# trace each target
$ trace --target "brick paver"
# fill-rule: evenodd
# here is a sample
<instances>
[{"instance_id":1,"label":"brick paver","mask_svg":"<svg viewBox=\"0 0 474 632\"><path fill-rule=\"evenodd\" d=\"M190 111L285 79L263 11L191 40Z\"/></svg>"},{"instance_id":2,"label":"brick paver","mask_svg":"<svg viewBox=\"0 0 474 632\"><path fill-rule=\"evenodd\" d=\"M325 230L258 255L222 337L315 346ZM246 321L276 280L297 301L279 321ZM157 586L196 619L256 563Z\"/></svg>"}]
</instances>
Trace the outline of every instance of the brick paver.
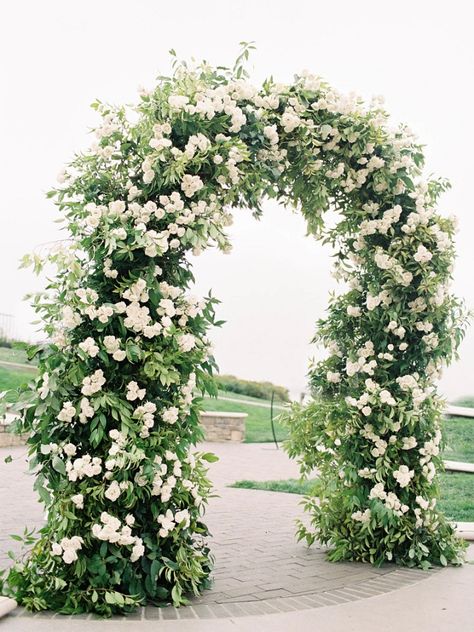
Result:
<instances>
[{"instance_id":1,"label":"brick paver","mask_svg":"<svg viewBox=\"0 0 474 632\"><path fill-rule=\"evenodd\" d=\"M432 572L402 569L390 564L377 569L368 565L352 563L328 563L323 548L315 546L309 549L294 539L294 519L302 513L298 495L229 488L228 484L240 479L281 479L298 476L297 466L281 451L267 444L205 444L204 449L217 453L221 460L211 466L211 474L219 497L212 498L206 517L212 536L209 543L216 559L213 587L185 608L143 608L133 616L137 619L202 619L288 612L359 600L396 589L429 577ZM39 526L42 521L42 512L32 490L33 479L25 473L27 465L25 448L0 449L0 500L2 511L0 534L0 566L5 566L7 549L19 550L17 544L9 539L9 534L18 533L22 525ZM18 608L15 616L35 617ZM5 465L4 456L11 453L15 461ZM42 613L41 618L50 614Z\"/></svg>"}]
</instances>

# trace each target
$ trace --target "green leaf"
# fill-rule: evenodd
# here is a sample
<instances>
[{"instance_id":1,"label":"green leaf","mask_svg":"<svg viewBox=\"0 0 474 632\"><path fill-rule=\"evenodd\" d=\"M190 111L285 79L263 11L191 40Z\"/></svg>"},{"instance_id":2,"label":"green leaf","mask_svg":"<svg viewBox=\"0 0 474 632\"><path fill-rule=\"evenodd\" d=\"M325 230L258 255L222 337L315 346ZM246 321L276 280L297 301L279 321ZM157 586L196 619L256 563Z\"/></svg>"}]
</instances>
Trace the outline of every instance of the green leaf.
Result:
<instances>
[{"instance_id":1,"label":"green leaf","mask_svg":"<svg viewBox=\"0 0 474 632\"><path fill-rule=\"evenodd\" d=\"M13 540L22 542L23 541L23 537L15 534L10 534L10 536Z\"/></svg>"},{"instance_id":2,"label":"green leaf","mask_svg":"<svg viewBox=\"0 0 474 632\"><path fill-rule=\"evenodd\" d=\"M66 471L64 461L57 455L53 457L52 462L52 466L55 470L61 474L65 475Z\"/></svg>"},{"instance_id":3,"label":"green leaf","mask_svg":"<svg viewBox=\"0 0 474 632\"><path fill-rule=\"evenodd\" d=\"M212 453L205 453L201 455L201 457L202 459L210 463L213 463L219 461L219 457L216 455Z\"/></svg>"}]
</instances>

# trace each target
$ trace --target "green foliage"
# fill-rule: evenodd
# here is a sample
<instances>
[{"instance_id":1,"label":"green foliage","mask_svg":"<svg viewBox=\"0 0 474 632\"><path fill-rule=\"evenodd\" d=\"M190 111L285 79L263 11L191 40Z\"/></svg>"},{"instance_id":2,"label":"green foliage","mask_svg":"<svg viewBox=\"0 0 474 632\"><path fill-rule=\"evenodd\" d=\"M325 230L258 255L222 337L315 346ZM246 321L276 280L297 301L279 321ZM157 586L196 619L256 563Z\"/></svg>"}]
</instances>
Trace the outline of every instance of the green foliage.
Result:
<instances>
[{"instance_id":1,"label":"green foliage","mask_svg":"<svg viewBox=\"0 0 474 632\"><path fill-rule=\"evenodd\" d=\"M245 380L236 377L232 375L217 375L215 379L220 389L224 391L232 392L257 398L270 400L273 392L275 399L284 402L289 402L289 393L287 388L275 385L270 382L264 381L264 382Z\"/></svg>"}]
</instances>

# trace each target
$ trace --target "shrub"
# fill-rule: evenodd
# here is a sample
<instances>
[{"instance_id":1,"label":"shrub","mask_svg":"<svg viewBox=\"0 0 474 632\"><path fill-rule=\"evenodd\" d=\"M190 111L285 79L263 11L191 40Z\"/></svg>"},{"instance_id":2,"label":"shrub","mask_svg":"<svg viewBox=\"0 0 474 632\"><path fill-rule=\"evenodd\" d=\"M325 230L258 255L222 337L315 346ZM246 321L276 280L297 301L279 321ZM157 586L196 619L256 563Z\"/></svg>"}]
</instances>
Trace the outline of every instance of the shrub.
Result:
<instances>
[{"instance_id":1,"label":"shrub","mask_svg":"<svg viewBox=\"0 0 474 632\"><path fill-rule=\"evenodd\" d=\"M216 381L221 390L263 399L271 399L273 391L276 399L283 402L289 402L289 392L287 388L279 386L267 381L260 382L260 381L243 380L232 375L220 375L216 377Z\"/></svg>"}]
</instances>

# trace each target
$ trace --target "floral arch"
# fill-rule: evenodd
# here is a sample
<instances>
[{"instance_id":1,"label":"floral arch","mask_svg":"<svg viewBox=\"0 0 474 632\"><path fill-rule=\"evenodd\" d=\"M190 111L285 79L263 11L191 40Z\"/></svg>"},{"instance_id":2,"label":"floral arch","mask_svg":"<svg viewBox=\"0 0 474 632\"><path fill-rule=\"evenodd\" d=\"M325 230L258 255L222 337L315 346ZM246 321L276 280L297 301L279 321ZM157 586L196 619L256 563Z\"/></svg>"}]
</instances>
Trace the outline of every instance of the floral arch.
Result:
<instances>
[{"instance_id":1,"label":"floral arch","mask_svg":"<svg viewBox=\"0 0 474 632\"><path fill-rule=\"evenodd\" d=\"M206 588L211 565L203 514L210 488L205 465L213 455L193 453L201 436L198 392L215 393L212 376L215 365L205 333L214 322L214 298L200 300L186 294L193 277L187 254L215 245L224 251L230 246L224 230L231 222L230 208L247 207L257 214L266 195L300 211L307 221L309 233L334 245L337 276L348 284L347 291L331 300L326 318L320 321L316 338L328 348L328 357L314 366L309 376L314 401L290 411L288 453L299 460L304 474L316 466L320 472L317 496L306 499L311 526L299 525L298 537L330 544L330 558L425 567L462 561L463 545L436 506L442 404L433 385L442 364L452 359L463 332L464 313L461 303L447 291L454 257L454 222L436 212L437 199L448 185L442 180L422 180L423 153L406 127L392 129L380 104L365 105L357 96L343 97L321 79L305 73L288 86L267 81L258 89L249 84L241 63L249 51L245 49L233 70L175 63L173 77L161 77L155 90L142 93L132 123L127 108L93 104L102 117L92 149L77 155L61 176L61 186L50 193L59 207L71 242L48 257L58 271L35 303L51 343L30 349L39 357L40 376L34 388L19 393L20 429L30 433L29 445L36 472L36 488L47 509L47 521L26 558L14 565L3 581L3 591L30 608L70 612L93 611L103 615L131 610L139 603L185 603L185 594ZM338 224L325 230L324 211L330 207L338 212Z\"/></svg>"}]
</instances>

